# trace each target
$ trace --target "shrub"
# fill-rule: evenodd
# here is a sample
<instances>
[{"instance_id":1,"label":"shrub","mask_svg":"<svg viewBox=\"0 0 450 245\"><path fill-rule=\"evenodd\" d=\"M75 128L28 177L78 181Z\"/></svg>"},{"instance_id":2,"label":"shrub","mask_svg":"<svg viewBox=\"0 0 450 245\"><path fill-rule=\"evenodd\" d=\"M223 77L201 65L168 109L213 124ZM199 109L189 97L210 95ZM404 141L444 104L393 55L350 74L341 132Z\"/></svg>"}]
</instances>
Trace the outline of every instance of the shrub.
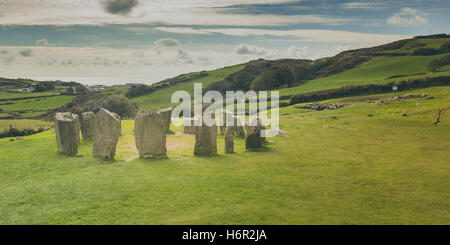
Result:
<instances>
[{"instance_id":1,"label":"shrub","mask_svg":"<svg viewBox=\"0 0 450 245\"><path fill-rule=\"evenodd\" d=\"M442 58L433 59L428 66L429 70L433 72L436 72L437 69L442 66L449 65L450 63L450 55L446 55L448 56L440 57Z\"/></svg>"},{"instance_id":2,"label":"shrub","mask_svg":"<svg viewBox=\"0 0 450 245\"><path fill-rule=\"evenodd\" d=\"M439 54L439 51L437 49L431 48L420 48L415 50L414 50L412 54L413 55L422 56L426 56L435 55Z\"/></svg>"},{"instance_id":3,"label":"shrub","mask_svg":"<svg viewBox=\"0 0 450 245\"><path fill-rule=\"evenodd\" d=\"M103 98L91 100L87 102L84 106L77 111L77 113L81 113L91 111L96 113L102 108L106 109L117 114L123 118L134 118L137 112L138 107L137 103L131 102L126 97L119 95L110 95L110 96Z\"/></svg>"}]
</instances>

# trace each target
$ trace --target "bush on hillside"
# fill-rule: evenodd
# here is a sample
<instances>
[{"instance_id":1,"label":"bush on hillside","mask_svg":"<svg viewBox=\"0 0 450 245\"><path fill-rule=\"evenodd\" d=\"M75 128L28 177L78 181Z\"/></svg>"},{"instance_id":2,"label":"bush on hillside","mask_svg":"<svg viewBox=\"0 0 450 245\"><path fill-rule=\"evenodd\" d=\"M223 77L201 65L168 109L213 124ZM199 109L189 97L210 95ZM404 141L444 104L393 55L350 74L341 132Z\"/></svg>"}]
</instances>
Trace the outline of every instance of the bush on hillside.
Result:
<instances>
[{"instance_id":1,"label":"bush on hillside","mask_svg":"<svg viewBox=\"0 0 450 245\"><path fill-rule=\"evenodd\" d=\"M437 69L442 66L449 65L450 63L450 55L446 55L446 56L440 58L434 59L432 60L428 66L429 70L433 72L436 72Z\"/></svg>"},{"instance_id":2,"label":"bush on hillside","mask_svg":"<svg viewBox=\"0 0 450 245\"><path fill-rule=\"evenodd\" d=\"M435 55L439 54L439 51L437 49L431 48L420 48L415 50L414 50L412 54L413 55L422 56L426 56Z\"/></svg>"},{"instance_id":3,"label":"bush on hillside","mask_svg":"<svg viewBox=\"0 0 450 245\"><path fill-rule=\"evenodd\" d=\"M81 113L91 111L96 113L102 108L106 109L117 114L123 118L134 118L137 112L138 106L135 102L130 102L126 97L119 95L111 95L104 98L96 99L88 101L85 105L78 110L77 113Z\"/></svg>"}]
</instances>

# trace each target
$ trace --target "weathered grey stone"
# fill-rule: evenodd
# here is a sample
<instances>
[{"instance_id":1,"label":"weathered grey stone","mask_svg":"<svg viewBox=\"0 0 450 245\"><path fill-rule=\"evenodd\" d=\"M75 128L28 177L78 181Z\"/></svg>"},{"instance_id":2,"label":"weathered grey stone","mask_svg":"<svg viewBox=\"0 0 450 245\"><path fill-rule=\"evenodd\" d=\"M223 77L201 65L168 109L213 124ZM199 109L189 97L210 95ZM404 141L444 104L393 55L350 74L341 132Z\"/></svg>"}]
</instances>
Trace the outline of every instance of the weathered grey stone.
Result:
<instances>
[{"instance_id":1,"label":"weathered grey stone","mask_svg":"<svg viewBox=\"0 0 450 245\"><path fill-rule=\"evenodd\" d=\"M95 135L96 129L95 119L96 119L95 113L91 112L86 112L81 114L81 129L82 135L84 140L89 140L89 141L93 140Z\"/></svg>"},{"instance_id":2,"label":"weathered grey stone","mask_svg":"<svg viewBox=\"0 0 450 245\"><path fill-rule=\"evenodd\" d=\"M102 157L110 160L114 159L117 144L119 137L121 133L121 120L120 116L107 110L102 108L96 115L96 133L94 138L93 149L93 157Z\"/></svg>"},{"instance_id":3,"label":"weathered grey stone","mask_svg":"<svg viewBox=\"0 0 450 245\"><path fill-rule=\"evenodd\" d=\"M246 128L247 133L246 142L246 149L257 149L262 147L263 139L261 136L262 125L261 120L257 119L254 119L251 124L247 125ZM257 126L252 126L252 125L256 125Z\"/></svg>"},{"instance_id":4,"label":"weathered grey stone","mask_svg":"<svg viewBox=\"0 0 450 245\"><path fill-rule=\"evenodd\" d=\"M234 153L234 127L232 126L227 126L225 129L225 137L224 135L225 141L225 152L226 154L230 154Z\"/></svg>"},{"instance_id":5,"label":"weathered grey stone","mask_svg":"<svg viewBox=\"0 0 450 245\"><path fill-rule=\"evenodd\" d=\"M167 112L162 110L158 111L138 111L135 121L135 139L137 148L139 152L139 156L142 158L166 158L167 156L166 140L167 120L166 116Z\"/></svg>"},{"instance_id":6,"label":"weathered grey stone","mask_svg":"<svg viewBox=\"0 0 450 245\"><path fill-rule=\"evenodd\" d=\"M200 120L201 119L193 118L185 118L184 121L184 133L187 134L195 134L196 130L195 121ZM188 126L189 124L190 121L190 126Z\"/></svg>"},{"instance_id":7,"label":"weathered grey stone","mask_svg":"<svg viewBox=\"0 0 450 245\"><path fill-rule=\"evenodd\" d=\"M76 114L72 114L75 121L76 121L77 128L78 134L77 132L76 137L79 145L81 143L80 132L81 128L81 124L79 116Z\"/></svg>"},{"instance_id":8,"label":"weathered grey stone","mask_svg":"<svg viewBox=\"0 0 450 245\"><path fill-rule=\"evenodd\" d=\"M160 113L163 115L164 121L165 132L168 132L170 129L171 119L173 108L171 107L167 108L165 108L160 110Z\"/></svg>"},{"instance_id":9,"label":"weathered grey stone","mask_svg":"<svg viewBox=\"0 0 450 245\"><path fill-rule=\"evenodd\" d=\"M78 116L69 112L64 113L57 113L55 116L55 131L58 150L60 152L67 155L75 155L78 153L79 137L79 127Z\"/></svg>"},{"instance_id":10,"label":"weathered grey stone","mask_svg":"<svg viewBox=\"0 0 450 245\"><path fill-rule=\"evenodd\" d=\"M196 134L195 135L196 140L194 152L194 155L217 155L217 126L215 125L211 126L204 125L200 126L197 126L195 130Z\"/></svg>"},{"instance_id":11,"label":"weathered grey stone","mask_svg":"<svg viewBox=\"0 0 450 245\"><path fill-rule=\"evenodd\" d=\"M220 133L223 135L225 135L225 131L227 126L234 126L233 118L233 114L231 112L224 110L222 113L222 118L220 120L220 124L221 124L219 128L220 128ZM233 133L234 135L234 132Z\"/></svg>"},{"instance_id":12,"label":"weathered grey stone","mask_svg":"<svg viewBox=\"0 0 450 245\"><path fill-rule=\"evenodd\" d=\"M241 120L237 117L233 117L234 119L234 131L237 137L245 138L246 136L246 134L244 130L244 126Z\"/></svg>"}]
</instances>

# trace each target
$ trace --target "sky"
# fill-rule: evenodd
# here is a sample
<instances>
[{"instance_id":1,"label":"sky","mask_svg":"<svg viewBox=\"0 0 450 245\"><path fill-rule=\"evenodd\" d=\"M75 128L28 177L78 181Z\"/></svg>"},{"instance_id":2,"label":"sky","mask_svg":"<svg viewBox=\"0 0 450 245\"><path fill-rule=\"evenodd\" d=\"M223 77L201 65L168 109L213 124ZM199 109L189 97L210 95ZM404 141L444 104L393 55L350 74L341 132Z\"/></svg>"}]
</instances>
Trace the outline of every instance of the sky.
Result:
<instances>
[{"instance_id":1,"label":"sky","mask_svg":"<svg viewBox=\"0 0 450 245\"><path fill-rule=\"evenodd\" d=\"M90 85L99 84L152 83L181 74L196 71L209 70L242 63L260 58L269 59L289 58L302 59L315 59L334 55L345 50L367 47L388 43L393 41L431 33L450 33L450 0L339 1L333 0L100 0L0 0L0 77L21 78L30 78L38 80L53 80L76 81Z\"/></svg>"}]
</instances>

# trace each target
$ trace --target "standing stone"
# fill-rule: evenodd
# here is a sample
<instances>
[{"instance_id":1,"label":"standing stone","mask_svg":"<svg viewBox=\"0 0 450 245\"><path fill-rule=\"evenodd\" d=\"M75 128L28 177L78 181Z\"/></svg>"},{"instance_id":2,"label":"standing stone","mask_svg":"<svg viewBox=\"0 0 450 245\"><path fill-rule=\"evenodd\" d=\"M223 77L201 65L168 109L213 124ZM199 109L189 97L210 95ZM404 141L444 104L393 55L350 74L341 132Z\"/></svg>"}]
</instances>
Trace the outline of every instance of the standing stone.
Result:
<instances>
[{"instance_id":1,"label":"standing stone","mask_svg":"<svg viewBox=\"0 0 450 245\"><path fill-rule=\"evenodd\" d=\"M234 117L234 130L237 137L245 138L246 136L244 129L244 125L243 125L241 120L237 117Z\"/></svg>"},{"instance_id":2,"label":"standing stone","mask_svg":"<svg viewBox=\"0 0 450 245\"><path fill-rule=\"evenodd\" d=\"M158 111L138 111L135 121L135 139L137 148L139 152L139 156L142 158L167 158L166 139L166 130L167 120L166 116L167 112L162 110Z\"/></svg>"},{"instance_id":3,"label":"standing stone","mask_svg":"<svg viewBox=\"0 0 450 245\"><path fill-rule=\"evenodd\" d=\"M90 141L94 139L96 129L95 118L96 118L95 113L91 112L83 112L81 116L81 129L82 135L84 140L88 140Z\"/></svg>"},{"instance_id":4,"label":"standing stone","mask_svg":"<svg viewBox=\"0 0 450 245\"><path fill-rule=\"evenodd\" d=\"M58 151L64 154L69 155L76 155L78 152L79 136L79 132L78 123L75 115L69 112L63 113L57 113L55 116L55 128L56 138L58 149Z\"/></svg>"},{"instance_id":5,"label":"standing stone","mask_svg":"<svg viewBox=\"0 0 450 245\"><path fill-rule=\"evenodd\" d=\"M227 126L225 130L225 152L226 154L230 154L234 153L234 127L232 126Z\"/></svg>"},{"instance_id":6,"label":"standing stone","mask_svg":"<svg viewBox=\"0 0 450 245\"><path fill-rule=\"evenodd\" d=\"M81 142L80 133L79 133L81 129L81 124L79 116L76 114L72 114L74 119L76 122L77 132L76 137L79 145Z\"/></svg>"},{"instance_id":7,"label":"standing stone","mask_svg":"<svg viewBox=\"0 0 450 245\"><path fill-rule=\"evenodd\" d=\"M261 122L259 119L254 119L253 124L249 125L247 125L246 129L247 133L246 142L246 149L256 149L261 148L263 142L263 138L261 136L261 131L262 127ZM250 126L252 125L257 125L255 126Z\"/></svg>"},{"instance_id":8,"label":"standing stone","mask_svg":"<svg viewBox=\"0 0 450 245\"><path fill-rule=\"evenodd\" d=\"M118 115L107 110L102 108L96 115L96 133L94 138L93 149L93 157L102 157L108 160L114 159L117 144L119 137L121 133L121 119Z\"/></svg>"},{"instance_id":9,"label":"standing stone","mask_svg":"<svg viewBox=\"0 0 450 245\"><path fill-rule=\"evenodd\" d=\"M195 122L196 121L201 119L195 118L197 119L189 118L185 118L184 121L184 133L187 134L192 134L192 135L196 133L196 129ZM189 121L191 126L188 126Z\"/></svg>"},{"instance_id":10,"label":"standing stone","mask_svg":"<svg viewBox=\"0 0 450 245\"><path fill-rule=\"evenodd\" d=\"M170 129L171 119L173 108L171 107L167 108L165 108L160 110L160 112L163 116L165 124L164 123L165 131L166 132L168 132Z\"/></svg>"},{"instance_id":11,"label":"standing stone","mask_svg":"<svg viewBox=\"0 0 450 245\"><path fill-rule=\"evenodd\" d=\"M195 144L194 155L217 155L217 126L215 125L211 126L203 125L201 126L197 126L195 132L195 136L196 142Z\"/></svg>"}]
</instances>

